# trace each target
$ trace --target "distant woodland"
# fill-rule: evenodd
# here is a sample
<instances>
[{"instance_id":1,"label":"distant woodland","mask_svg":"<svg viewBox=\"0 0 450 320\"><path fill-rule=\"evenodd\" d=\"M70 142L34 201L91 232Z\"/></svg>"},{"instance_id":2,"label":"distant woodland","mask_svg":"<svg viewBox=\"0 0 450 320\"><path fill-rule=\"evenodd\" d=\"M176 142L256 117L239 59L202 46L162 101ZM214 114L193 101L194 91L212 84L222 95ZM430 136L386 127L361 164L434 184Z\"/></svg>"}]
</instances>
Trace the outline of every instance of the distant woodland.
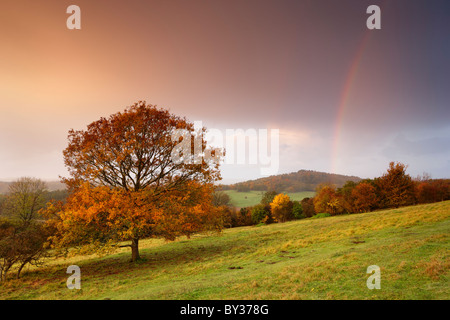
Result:
<instances>
[{"instance_id":1,"label":"distant woodland","mask_svg":"<svg viewBox=\"0 0 450 320\"><path fill-rule=\"evenodd\" d=\"M332 184L339 188L343 186L347 181L351 181L357 183L361 181L362 179L358 177L320 172L309 170L299 170L299 171L287 174L282 174L243 182L229 185L222 185L222 190L235 190L243 192L252 191L267 191L274 190L286 192L316 191L317 187L322 184Z\"/></svg>"}]
</instances>

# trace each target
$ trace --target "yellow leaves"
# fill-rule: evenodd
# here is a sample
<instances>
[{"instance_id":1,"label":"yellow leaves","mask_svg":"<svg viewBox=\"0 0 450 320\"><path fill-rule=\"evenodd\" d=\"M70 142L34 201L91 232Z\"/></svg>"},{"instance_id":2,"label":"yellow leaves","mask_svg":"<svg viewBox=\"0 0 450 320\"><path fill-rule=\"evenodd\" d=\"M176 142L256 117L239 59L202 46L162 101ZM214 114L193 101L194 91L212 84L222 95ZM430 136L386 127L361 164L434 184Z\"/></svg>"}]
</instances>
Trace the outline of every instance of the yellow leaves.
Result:
<instances>
[{"instance_id":1,"label":"yellow leaves","mask_svg":"<svg viewBox=\"0 0 450 320\"><path fill-rule=\"evenodd\" d=\"M284 194L279 194L275 196L273 200L270 204L272 215L275 222L279 221L280 222L284 222L291 219L292 217L292 208L293 204L288 195Z\"/></svg>"},{"instance_id":2,"label":"yellow leaves","mask_svg":"<svg viewBox=\"0 0 450 320\"><path fill-rule=\"evenodd\" d=\"M282 193L275 196L272 203L270 205L272 210L276 210L283 207L291 201L288 195L282 194Z\"/></svg>"}]
</instances>

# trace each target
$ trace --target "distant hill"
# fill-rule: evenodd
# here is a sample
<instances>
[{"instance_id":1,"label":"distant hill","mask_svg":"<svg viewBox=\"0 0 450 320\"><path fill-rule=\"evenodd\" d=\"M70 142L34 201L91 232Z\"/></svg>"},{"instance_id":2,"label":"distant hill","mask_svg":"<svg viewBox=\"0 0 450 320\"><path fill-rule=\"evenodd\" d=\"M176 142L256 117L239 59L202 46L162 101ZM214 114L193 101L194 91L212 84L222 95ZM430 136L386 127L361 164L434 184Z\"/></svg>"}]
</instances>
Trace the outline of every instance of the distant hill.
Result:
<instances>
[{"instance_id":1,"label":"distant hill","mask_svg":"<svg viewBox=\"0 0 450 320\"><path fill-rule=\"evenodd\" d=\"M62 183L59 181L45 181L47 185L49 191L63 190L66 189L66 186ZM4 194L8 192L8 189L11 182L8 182L0 181L0 194Z\"/></svg>"},{"instance_id":2,"label":"distant hill","mask_svg":"<svg viewBox=\"0 0 450 320\"><path fill-rule=\"evenodd\" d=\"M317 186L323 183L329 183L334 184L338 187L343 186L348 181L358 182L362 180L360 177L334 174L309 170L299 170L298 172L276 175L268 177L222 186L223 190L252 191L250 190L259 191L265 191L272 190L288 192L315 191Z\"/></svg>"}]
</instances>

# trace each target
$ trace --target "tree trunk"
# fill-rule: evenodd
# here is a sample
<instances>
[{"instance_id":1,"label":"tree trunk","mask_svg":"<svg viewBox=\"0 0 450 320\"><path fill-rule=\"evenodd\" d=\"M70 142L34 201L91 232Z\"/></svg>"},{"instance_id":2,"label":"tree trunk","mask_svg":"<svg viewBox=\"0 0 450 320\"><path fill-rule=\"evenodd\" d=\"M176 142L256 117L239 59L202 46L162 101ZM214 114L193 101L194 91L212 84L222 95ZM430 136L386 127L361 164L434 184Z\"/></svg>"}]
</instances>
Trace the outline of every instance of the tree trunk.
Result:
<instances>
[{"instance_id":1,"label":"tree trunk","mask_svg":"<svg viewBox=\"0 0 450 320\"><path fill-rule=\"evenodd\" d=\"M7 275L8 270L9 272L10 266L7 266L4 268L3 269L0 265L0 281L6 281Z\"/></svg>"},{"instance_id":2,"label":"tree trunk","mask_svg":"<svg viewBox=\"0 0 450 320\"><path fill-rule=\"evenodd\" d=\"M130 241L132 241L131 246L132 253L132 257L131 261L134 262L140 259L139 252L138 244L139 240L138 238L134 238Z\"/></svg>"},{"instance_id":3,"label":"tree trunk","mask_svg":"<svg viewBox=\"0 0 450 320\"><path fill-rule=\"evenodd\" d=\"M27 263L29 263L29 260L28 259L24 261L20 266L17 273L17 279L19 279L20 278L20 274L22 270Z\"/></svg>"}]
</instances>

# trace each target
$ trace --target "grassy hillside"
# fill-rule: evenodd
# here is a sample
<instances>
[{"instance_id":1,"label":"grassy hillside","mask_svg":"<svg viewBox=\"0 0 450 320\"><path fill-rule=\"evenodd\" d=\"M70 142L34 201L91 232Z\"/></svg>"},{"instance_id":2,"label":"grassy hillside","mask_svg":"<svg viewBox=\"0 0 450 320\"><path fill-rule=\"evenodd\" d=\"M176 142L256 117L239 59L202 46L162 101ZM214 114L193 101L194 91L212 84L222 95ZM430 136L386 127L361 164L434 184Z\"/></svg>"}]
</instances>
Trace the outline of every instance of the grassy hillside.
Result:
<instances>
[{"instance_id":1,"label":"grassy hillside","mask_svg":"<svg viewBox=\"0 0 450 320\"><path fill-rule=\"evenodd\" d=\"M239 299L450 299L450 292L448 271L450 267L449 239L450 231L450 201L438 203L367 213L296 221L257 227L245 227L225 230L221 235L206 236L202 235L167 243L161 240L142 240L142 255L145 261L129 264L130 252L124 249L115 254L100 258L92 256L53 261L45 267L25 272L22 280L13 279L0 286L0 299ZM81 290L70 290L66 288L66 267L75 263L81 267ZM378 265L381 269L381 290L369 290L365 284L369 276L366 272L369 265Z\"/></svg>"},{"instance_id":2,"label":"grassy hillside","mask_svg":"<svg viewBox=\"0 0 450 320\"><path fill-rule=\"evenodd\" d=\"M263 191L257 191L239 192L235 190L227 190L223 191L230 196L231 200L231 204L237 207L247 207L256 205L260 202L264 193ZM292 200L296 201L300 201L306 197L313 197L315 194L315 192L309 191L304 191L302 192L290 192L286 193Z\"/></svg>"}]
</instances>

